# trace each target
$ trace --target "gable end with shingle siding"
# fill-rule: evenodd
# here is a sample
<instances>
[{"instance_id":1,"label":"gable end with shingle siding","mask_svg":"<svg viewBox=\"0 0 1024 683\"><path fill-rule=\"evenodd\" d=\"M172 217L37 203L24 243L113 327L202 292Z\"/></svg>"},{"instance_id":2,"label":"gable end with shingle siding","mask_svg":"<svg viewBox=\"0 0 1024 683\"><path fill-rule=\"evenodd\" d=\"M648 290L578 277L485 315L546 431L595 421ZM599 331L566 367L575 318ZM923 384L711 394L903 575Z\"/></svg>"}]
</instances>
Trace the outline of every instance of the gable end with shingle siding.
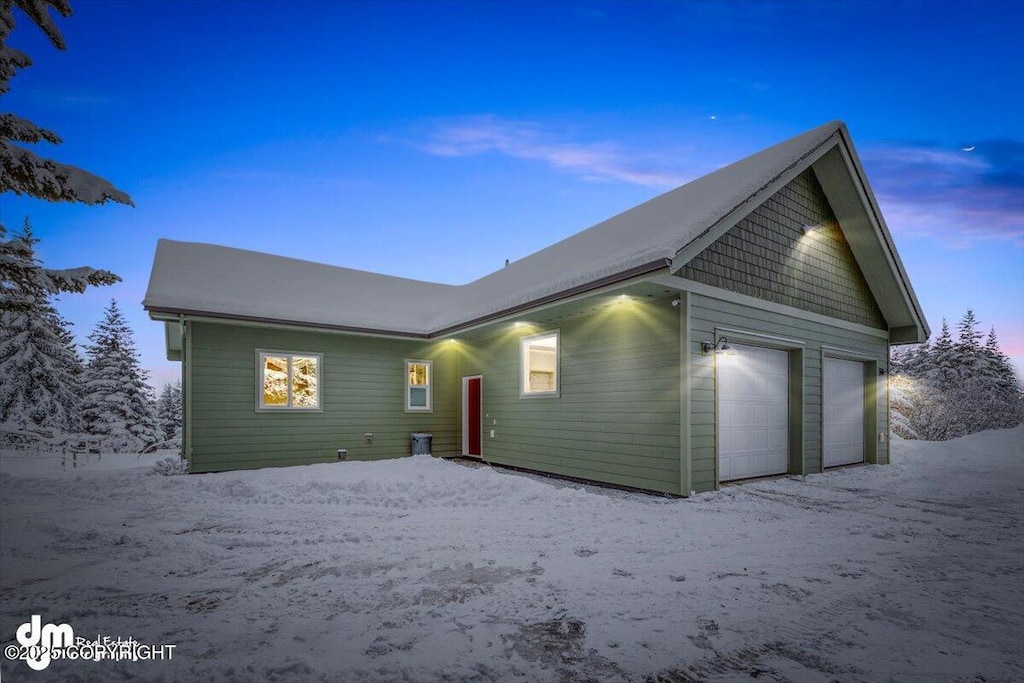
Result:
<instances>
[{"instance_id":1,"label":"gable end with shingle siding","mask_svg":"<svg viewBox=\"0 0 1024 683\"><path fill-rule=\"evenodd\" d=\"M680 273L682 277L724 289L879 329L886 329L887 325L812 169L807 169L689 262ZM804 235L803 226L814 227L810 233Z\"/></svg>"}]
</instances>

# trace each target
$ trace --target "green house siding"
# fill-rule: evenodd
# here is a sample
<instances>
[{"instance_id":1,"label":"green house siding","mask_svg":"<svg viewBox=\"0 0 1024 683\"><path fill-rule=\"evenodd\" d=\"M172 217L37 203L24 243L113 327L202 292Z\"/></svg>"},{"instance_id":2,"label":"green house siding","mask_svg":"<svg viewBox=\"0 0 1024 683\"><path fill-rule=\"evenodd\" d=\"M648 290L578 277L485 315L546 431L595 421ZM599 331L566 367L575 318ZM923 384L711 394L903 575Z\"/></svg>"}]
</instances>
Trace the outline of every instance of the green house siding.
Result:
<instances>
[{"instance_id":1,"label":"green house siding","mask_svg":"<svg viewBox=\"0 0 1024 683\"><path fill-rule=\"evenodd\" d=\"M237 325L190 322L186 331L187 421L186 450L194 472L336 461L338 448L347 448L350 460L372 460L410 453L410 432L424 431L433 433L433 451L437 454L454 454L459 448L458 386L455 349L443 342L407 341ZM322 353L322 412L257 412L256 407L256 349ZM405 359L433 360L433 413L409 413L405 410ZM372 442L366 443L363 435L373 433Z\"/></svg>"},{"instance_id":2,"label":"green house siding","mask_svg":"<svg viewBox=\"0 0 1024 683\"><path fill-rule=\"evenodd\" d=\"M878 379L877 368L885 368L888 351L887 339L879 335L782 314L755 307L695 294L689 296L690 418L691 466L693 489L698 492L713 490L717 485L716 462L716 355L703 353L700 342L711 342L723 334L737 342L759 344L757 335L765 335L759 343L784 348L791 345L791 391L797 403L790 406L790 421L795 428L796 461L791 461L790 472L807 473L822 471L822 369L824 356L850 357L867 362L876 371L865 379L870 413L866 421L872 432L865 440L869 462L888 463L888 438L879 444L877 432L888 434L887 397L884 378Z\"/></svg>"},{"instance_id":3,"label":"green house siding","mask_svg":"<svg viewBox=\"0 0 1024 683\"><path fill-rule=\"evenodd\" d=\"M784 187L686 265L679 274L691 280L832 317L885 330L886 324L813 170L808 169ZM815 228L805 236L803 226Z\"/></svg>"},{"instance_id":4,"label":"green house siding","mask_svg":"<svg viewBox=\"0 0 1024 683\"><path fill-rule=\"evenodd\" d=\"M678 494L680 477L679 313L666 299L635 298L582 312L576 315L529 324L504 323L495 327L490 337L460 342L459 376L482 375L483 415L482 451L485 461L585 479ZM559 395L555 397L521 398L519 390L519 338L555 329L560 331Z\"/></svg>"},{"instance_id":5,"label":"green house siding","mask_svg":"<svg viewBox=\"0 0 1024 683\"><path fill-rule=\"evenodd\" d=\"M411 431L431 431L435 455L455 455L462 452L462 377L483 375L483 458L488 462L661 492L682 493L681 472L689 470L691 491L710 491L717 487L716 355L702 352L701 343L724 335L738 342L791 348L791 473L808 473L822 470L822 368L825 355L864 359L871 417L865 438L868 462L888 462L888 443L876 441L878 432L888 433L886 383L877 379L877 367L885 367L888 347L884 333L766 309L691 291L678 309L668 299L632 298L534 322L500 323L458 342L401 340L203 322L188 322L185 350L187 448L195 472L334 461L339 447L348 449L350 459L371 460L409 454ZM256 349L322 353L322 412L260 412L256 411ZM559 332L559 395L527 399L520 396L520 338L557 328ZM405 359L433 360L433 413L417 414L405 410ZM688 377L680 378L680 357L686 364ZM688 449L682 449L681 428L688 437Z\"/></svg>"}]
</instances>

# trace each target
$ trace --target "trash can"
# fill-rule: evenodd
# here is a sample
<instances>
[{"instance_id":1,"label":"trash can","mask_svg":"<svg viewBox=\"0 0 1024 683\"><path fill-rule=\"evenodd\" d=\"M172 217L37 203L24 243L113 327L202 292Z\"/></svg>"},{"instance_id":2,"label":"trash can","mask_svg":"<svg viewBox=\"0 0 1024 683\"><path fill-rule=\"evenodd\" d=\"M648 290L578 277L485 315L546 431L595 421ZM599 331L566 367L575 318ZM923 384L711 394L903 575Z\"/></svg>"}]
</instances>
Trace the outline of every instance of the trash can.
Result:
<instances>
[{"instance_id":1,"label":"trash can","mask_svg":"<svg viewBox=\"0 0 1024 683\"><path fill-rule=\"evenodd\" d=\"M425 454L431 454L431 447L432 433L412 433L411 437L412 449L412 455Z\"/></svg>"}]
</instances>

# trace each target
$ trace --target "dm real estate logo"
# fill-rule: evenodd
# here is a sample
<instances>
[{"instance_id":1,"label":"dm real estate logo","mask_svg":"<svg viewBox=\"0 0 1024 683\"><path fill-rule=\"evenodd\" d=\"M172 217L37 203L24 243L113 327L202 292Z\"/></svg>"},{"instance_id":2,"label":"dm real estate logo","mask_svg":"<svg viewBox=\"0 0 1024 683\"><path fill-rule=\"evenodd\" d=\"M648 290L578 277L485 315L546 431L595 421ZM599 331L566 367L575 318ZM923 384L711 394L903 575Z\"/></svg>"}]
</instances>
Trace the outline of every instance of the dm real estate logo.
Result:
<instances>
[{"instance_id":1,"label":"dm real estate logo","mask_svg":"<svg viewBox=\"0 0 1024 683\"><path fill-rule=\"evenodd\" d=\"M32 615L29 622L21 625L16 632L17 641L21 647L11 645L5 648L5 656L9 659L24 659L29 667L38 672L48 667L51 661L51 655L56 651L74 646L74 635L72 627L67 624L49 624L41 625L41 615Z\"/></svg>"},{"instance_id":2,"label":"dm real estate logo","mask_svg":"<svg viewBox=\"0 0 1024 683\"><path fill-rule=\"evenodd\" d=\"M171 660L175 645L159 645L143 644L132 638L113 638L109 636L97 636L93 642L74 635L72 627L67 624L42 624L41 615L32 615L27 623L21 625L16 632L17 645L11 644L4 648L5 658L12 660L24 659L27 665L34 670L41 671L47 668L54 659L95 661L108 660L114 661Z\"/></svg>"}]
</instances>

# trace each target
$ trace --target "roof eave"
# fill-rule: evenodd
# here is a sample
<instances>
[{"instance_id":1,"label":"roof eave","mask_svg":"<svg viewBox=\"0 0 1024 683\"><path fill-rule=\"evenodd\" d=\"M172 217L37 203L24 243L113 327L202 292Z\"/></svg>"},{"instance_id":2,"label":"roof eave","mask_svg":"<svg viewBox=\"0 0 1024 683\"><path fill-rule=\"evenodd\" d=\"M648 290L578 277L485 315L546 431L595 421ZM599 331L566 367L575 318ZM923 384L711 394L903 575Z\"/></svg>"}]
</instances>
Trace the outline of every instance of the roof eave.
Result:
<instances>
[{"instance_id":1,"label":"roof eave","mask_svg":"<svg viewBox=\"0 0 1024 683\"><path fill-rule=\"evenodd\" d=\"M670 268L671 259L662 258L580 285L572 287L479 317L443 327L433 331L420 332L333 324L296 320L277 319L142 302L143 306L153 320L165 321L182 319L215 322L234 322L262 326L273 326L381 337L428 340L446 337L498 322L505 319L571 299L595 293L600 290L622 285Z\"/></svg>"},{"instance_id":2,"label":"roof eave","mask_svg":"<svg viewBox=\"0 0 1024 683\"><path fill-rule=\"evenodd\" d=\"M916 342L925 342L932 332L908 275L897 250L878 203L867 177L846 126L842 124L839 131L842 137L844 158L847 159L856 175L859 187L864 193L875 227L882 239L894 270L899 279L902 291L918 332Z\"/></svg>"}]
</instances>

